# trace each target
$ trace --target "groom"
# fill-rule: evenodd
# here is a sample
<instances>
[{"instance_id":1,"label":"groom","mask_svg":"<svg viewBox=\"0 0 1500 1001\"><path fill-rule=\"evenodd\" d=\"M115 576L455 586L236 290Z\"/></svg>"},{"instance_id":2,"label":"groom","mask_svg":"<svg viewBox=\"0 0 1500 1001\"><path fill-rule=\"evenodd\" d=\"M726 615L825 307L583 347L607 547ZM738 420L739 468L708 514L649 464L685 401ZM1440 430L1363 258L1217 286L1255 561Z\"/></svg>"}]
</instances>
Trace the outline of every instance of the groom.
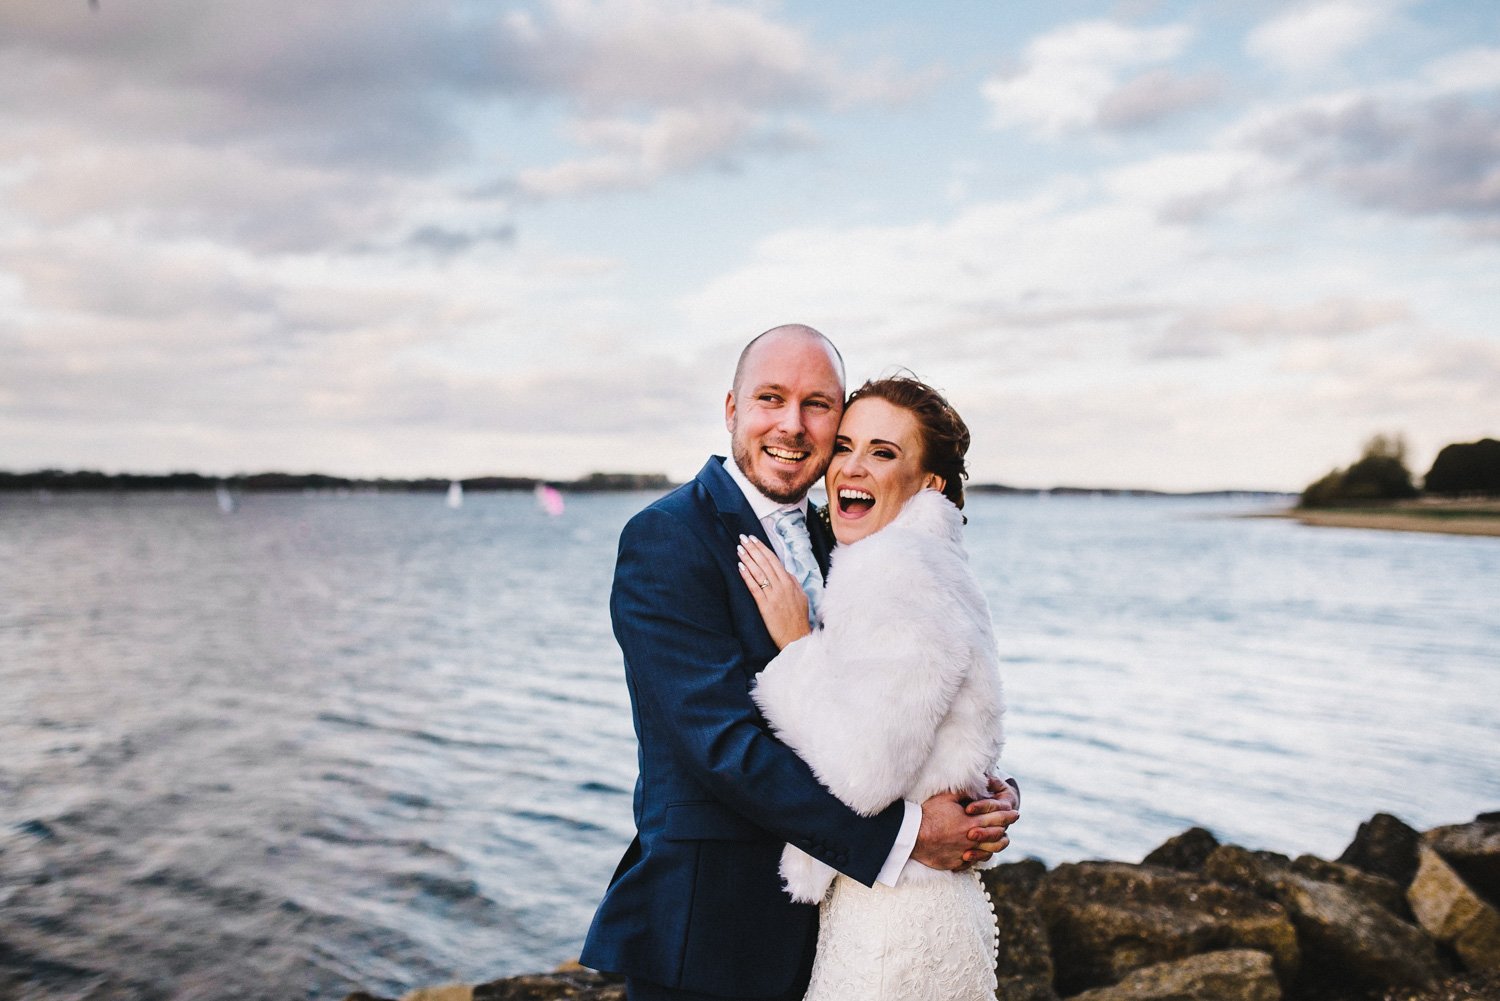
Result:
<instances>
[{"instance_id":1,"label":"groom","mask_svg":"<svg viewBox=\"0 0 1500 1001\"><path fill-rule=\"evenodd\" d=\"M771 545L796 576L808 542L819 566L810 579L827 570L830 539L817 518L807 517L806 492L828 465L845 398L842 360L829 340L808 326L787 325L765 332L743 349L726 402L726 424L732 435L732 460L713 456L694 479L636 514L621 534L610 612L623 657L640 753L633 812L639 833L618 866L592 924L580 960L591 968L626 973L629 1001L709 1001L801 998L810 971L817 930L817 907L793 903L780 885L779 858L787 841L865 885L895 884L908 858L942 870L959 868L1003 849L1017 799L1009 786L993 781L996 797L964 806L949 794L918 804L897 801L873 817L860 817L823 788L804 763L772 735L748 695L753 676L778 653L737 570L736 542L740 534L754 535ZM802 512L807 528L774 528L784 511Z\"/></svg>"}]
</instances>

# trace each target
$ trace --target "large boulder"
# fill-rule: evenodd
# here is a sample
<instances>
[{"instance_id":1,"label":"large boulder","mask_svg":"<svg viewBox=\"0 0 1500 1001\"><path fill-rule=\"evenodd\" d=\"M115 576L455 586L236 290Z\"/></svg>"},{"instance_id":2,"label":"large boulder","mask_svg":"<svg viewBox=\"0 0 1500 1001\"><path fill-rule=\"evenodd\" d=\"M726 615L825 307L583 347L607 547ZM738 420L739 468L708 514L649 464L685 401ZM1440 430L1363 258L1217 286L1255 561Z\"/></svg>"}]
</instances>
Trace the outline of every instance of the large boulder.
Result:
<instances>
[{"instance_id":1,"label":"large boulder","mask_svg":"<svg viewBox=\"0 0 1500 1001\"><path fill-rule=\"evenodd\" d=\"M1417 927L1396 916L1382 904L1350 886L1314 878L1297 871L1291 861L1275 853L1254 852L1235 846L1220 846L1205 863L1204 875L1232 886L1240 887L1280 904L1291 918L1309 977L1336 983L1355 983L1373 986L1419 986L1433 982L1444 970L1433 943ZM1303 870L1318 868L1304 862Z\"/></svg>"},{"instance_id":2,"label":"large boulder","mask_svg":"<svg viewBox=\"0 0 1500 1001\"><path fill-rule=\"evenodd\" d=\"M1202 954L1175 961L1148 966L1130 973L1117 984L1085 991L1068 1001L1280 1001L1282 994L1270 955L1256 950L1226 950Z\"/></svg>"},{"instance_id":3,"label":"large boulder","mask_svg":"<svg viewBox=\"0 0 1500 1001\"><path fill-rule=\"evenodd\" d=\"M1392 879L1403 888L1409 885L1417 870L1417 848L1421 837L1418 832L1394 816L1384 813L1376 813L1370 820L1359 825L1354 839L1337 861L1351 865L1370 873Z\"/></svg>"},{"instance_id":4,"label":"large boulder","mask_svg":"<svg viewBox=\"0 0 1500 1001\"><path fill-rule=\"evenodd\" d=\"M1290 870L1313 879L1343 886L1378 904L1400 919L1410 921L1411 914L1402 885L1390 878L1374 874L1345 863L1333 862L1311 855L1302 855L1291 861Z\"/></svg>"},{"instance_id":5,"label":"large boulder","mask_svg":"<svg viewBox=\"0 0 1500 1001\"><path fill-rule=\"evenodd\" d=\"M1500 905L1500 814L1482 814L1470 823L1435 828L1422 835L1422 842L1437 851L1470 887L1492 904Z\"/></svg>"},{"instance_id":6,"label":"large boulder","mask_svg":"<svg viewBox=\"0 0 1500 1001\"><path fill-rule=\"evenodd\" d=\"M1297 937L1284 909L1277 904L1197 876L1160 867L1107 862L1088 862L1060 865L1044 877L1037 897L1047 928L1058 989L1063 995L1112 983L1142 967L1216 950L1253 949L1271 954L1280 977L1290 977L1298 967Z\"/></svg>"},{"instance_id":7,"label":"large boulder","mask_svg":"<svg viewBox=\"0 0 1500 1001\"><path fill-rule=\"evenodd\" d=\"M1290 873L1278 888L1278 899L1291 915L1307 963L1338 982L1356 982L1379 986L1426 986L1445 972L1432 941L1419 929L1346 887Z\"/></svg>"},{"instance_id":8,"label":"large boulder","mask_svg":"<svg viewBox=\"0 0 1500 1001\"><path fill-rule=\"evenodd\" d=\"M999 866L981 873L996 914L997 936L997 1000L1002 1001L1057 1001L1053 987L1054 971L1044 920L1037 903L1037 891L1046 873L1045 864L1034 858Z\"/></svg>"},{"instance_id":9,"label":"large boulder","mask_svg":"<svg viewBox=\"0 0 1500 1001\"><path fill-rule=\"evenodd\" d=\"M1192 827L1169 839L1146 856L1143 864L1157 865L1185 872L1199 872L1207 858L1219 843L1211 832L1201 827Z\"/></svg>"},{"instance_id":10,"label":"large boulder","mask_svg":"<svg viewBox=\"0 0 1500 1001\"><path fill-rule=\"evenodd\" d=\"M1500 972L1500 911L1479 896L1448 861L1434 849L1424 845L1420 852L1418 872L1407 892L1411 907L1421 926L1437 941L1452 947L1466 969L1477 971Z\"/></svg>"}]
</instances>

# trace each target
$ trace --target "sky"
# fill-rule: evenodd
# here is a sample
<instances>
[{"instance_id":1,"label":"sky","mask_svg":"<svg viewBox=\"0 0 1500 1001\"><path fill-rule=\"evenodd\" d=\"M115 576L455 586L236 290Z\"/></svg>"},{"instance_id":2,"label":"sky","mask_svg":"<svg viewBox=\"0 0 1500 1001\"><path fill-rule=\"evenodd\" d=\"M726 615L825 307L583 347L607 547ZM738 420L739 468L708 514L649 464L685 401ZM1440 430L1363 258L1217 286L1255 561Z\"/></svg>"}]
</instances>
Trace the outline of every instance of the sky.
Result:
<instances>
[{"instance_id":1,"label":"sky","mask_svg":"<svg viewBox=\"0 0 1500 1001\"><path fill-rule=\"evenodd\" d=\"M1500 5L1490 0L935 2L922 3L539 0L532 3L305 0L7 0L0 8L0 469L315 471L354 476L582 475L594 471L661 472L682 480L727 445L722 406L740 346L785 321L815 325L841 347L852 383L905 368L942 389L971 426L974 482L1172 489L1300 489L1382 432L1404 434L1418 475L1445 443L1500 436Z\"/></svg>"}]
</instances>

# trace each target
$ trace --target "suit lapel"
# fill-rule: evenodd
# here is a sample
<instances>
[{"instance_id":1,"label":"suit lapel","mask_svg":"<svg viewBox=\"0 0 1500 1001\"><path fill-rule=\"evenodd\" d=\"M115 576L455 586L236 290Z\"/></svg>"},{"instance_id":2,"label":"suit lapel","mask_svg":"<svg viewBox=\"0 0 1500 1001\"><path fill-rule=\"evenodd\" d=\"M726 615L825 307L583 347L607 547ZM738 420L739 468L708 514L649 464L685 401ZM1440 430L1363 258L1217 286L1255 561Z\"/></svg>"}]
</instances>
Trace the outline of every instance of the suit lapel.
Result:
<instances>
[{"instance_id":1,"label":"suit lapel","mask_svg":"<svg viewBox=\"0 0 1500 1001\"><path fill-rule=\"evenodd\" d=\"M753 535L769 546L770 541L739 486L724 468L724 458L712 455L697 477L712 500L719 518L734 539L742 534Z\"/></svg>"}]
</instances>

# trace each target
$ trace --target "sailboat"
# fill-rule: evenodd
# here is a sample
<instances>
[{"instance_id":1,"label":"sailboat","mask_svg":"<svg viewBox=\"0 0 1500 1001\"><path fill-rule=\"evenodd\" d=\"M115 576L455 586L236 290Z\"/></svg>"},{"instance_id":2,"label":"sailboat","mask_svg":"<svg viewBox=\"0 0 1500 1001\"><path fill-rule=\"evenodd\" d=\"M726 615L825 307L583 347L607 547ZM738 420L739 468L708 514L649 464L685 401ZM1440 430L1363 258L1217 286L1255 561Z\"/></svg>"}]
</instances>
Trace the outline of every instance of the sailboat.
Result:
<instances>
[{"instance_id":1,"label":"sailboat","mask_svg":"<svg viewBox=\"0 0 1500 1001\"><path fill-rule=\"evenodd\" d=\"M222 514L233 514L237 509L238 503L235 497L225 483L219 483L216 487L215 493L218 506Z\"/></svg>"},{"instance_id":2,"label":"sailboat","mask_svg":"<svg viewBox=\"0 0 1500 1001\"><path fill-rule=\"evenodd\" d=\"M449 485L446 497L446 504L449 509L456 509L462 507L463 503L463 488L460 481L452 480Z\"/></svg>"},{"instance_id":3,"label":"sailboat","mask_svg":"<svg viewBox=\"0 0 1500 1001\"><path fill-rule=\"evenodd\" d=\"M534 490L534 496L537 508L551 517L559 517L564 511L565 504L561 492L554 487L544 483L538 483Z\"/></svg>"}]
</instances>

